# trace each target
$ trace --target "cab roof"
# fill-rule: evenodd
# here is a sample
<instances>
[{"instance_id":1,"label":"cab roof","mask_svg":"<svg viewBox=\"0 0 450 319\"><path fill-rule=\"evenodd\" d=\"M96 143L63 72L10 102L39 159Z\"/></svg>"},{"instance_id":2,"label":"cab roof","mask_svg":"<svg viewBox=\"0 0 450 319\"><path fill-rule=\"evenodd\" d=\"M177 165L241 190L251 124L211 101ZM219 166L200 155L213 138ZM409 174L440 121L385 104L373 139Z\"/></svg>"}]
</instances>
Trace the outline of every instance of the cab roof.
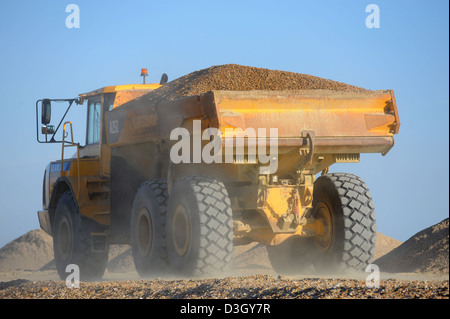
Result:
<instances>
[{"instance_id":1,"label":"cab roof","mask_svg":"<svg viewBox=\"0 0 450 319\"><path fill-rule=\"evenodd\" d=\"M95 90L85 93L84 93L78 95L83 99L96 95L104 93L112 93L122 91L126 91L147 90L153 90L158 88L161 87L161 84L153 83L149 84L132 84L122 85L108 86Z\"/></svg>"}]
</instances>

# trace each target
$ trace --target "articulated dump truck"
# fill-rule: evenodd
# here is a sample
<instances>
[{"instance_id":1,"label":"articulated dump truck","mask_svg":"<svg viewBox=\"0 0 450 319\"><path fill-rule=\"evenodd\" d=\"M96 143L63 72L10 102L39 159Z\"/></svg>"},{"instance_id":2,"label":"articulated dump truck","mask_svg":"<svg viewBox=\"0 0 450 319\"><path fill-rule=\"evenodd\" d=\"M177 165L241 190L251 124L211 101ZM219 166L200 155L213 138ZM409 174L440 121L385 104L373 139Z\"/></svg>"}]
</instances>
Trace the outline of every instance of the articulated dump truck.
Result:
<instances>
[{"instance_id":1,"label":"articulated dump truck","mask_svg":"<svg viewBox=\"0 0 450 319\"><path fill-rule=\"evenodd\" d=\"M110 245L127 244L131 246L136 270L143 277L157 275L207 276L223 272L232 262L235 246L257 242L266 246L269 259L277 273L300 273L309 267L318 272L329 271L362 270L373 261L376 241L376 220L373 201L367 185L361 178L349 173L329 173L329 167L335 163L359 163L361 153L388 153L394 144L394 134L398 133L400 124L393 91L344 92L339 90L239 91L213 90L198 95L152 101L141 98L169 84L144 84L111 86L83 94L75 99L43 99L36 102L36 116L41 118L42 128L37 130L38 141L62 144L62 158L50 163L45 170L43 186L43 209L38 212L40 227L53 236L56 267L61 278L66 278L66 265L75 264L79 267L82 281L100 279L105 273ZM87 133L85 146L73 141L72 122L61 120L58 126L51 125L51 106L53 101L65 101L70 105L87 105ZM70 157L66 156L69 147L76 153Z\"/></svg>"}]
</instances>

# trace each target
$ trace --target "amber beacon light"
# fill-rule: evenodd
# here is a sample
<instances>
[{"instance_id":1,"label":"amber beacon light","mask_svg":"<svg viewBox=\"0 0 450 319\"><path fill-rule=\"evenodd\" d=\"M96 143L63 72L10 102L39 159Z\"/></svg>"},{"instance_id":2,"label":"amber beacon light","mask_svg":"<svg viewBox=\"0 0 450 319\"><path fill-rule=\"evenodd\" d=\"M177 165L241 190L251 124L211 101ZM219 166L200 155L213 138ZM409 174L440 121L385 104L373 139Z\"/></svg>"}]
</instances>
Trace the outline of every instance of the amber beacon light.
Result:
<instances>
[{"instance_id":1,"label":"amber beacon light","mask_svg":"<svg viewBox=\"0 0 450 319\"><path fill-rule=\"evenodd\" d=\"M144 77L143 78L143 84L147 83L145 81L145 77L149 75L148 74L147 68L141 68L141 72L140 76Z\"/></svg>"}]
</instances>

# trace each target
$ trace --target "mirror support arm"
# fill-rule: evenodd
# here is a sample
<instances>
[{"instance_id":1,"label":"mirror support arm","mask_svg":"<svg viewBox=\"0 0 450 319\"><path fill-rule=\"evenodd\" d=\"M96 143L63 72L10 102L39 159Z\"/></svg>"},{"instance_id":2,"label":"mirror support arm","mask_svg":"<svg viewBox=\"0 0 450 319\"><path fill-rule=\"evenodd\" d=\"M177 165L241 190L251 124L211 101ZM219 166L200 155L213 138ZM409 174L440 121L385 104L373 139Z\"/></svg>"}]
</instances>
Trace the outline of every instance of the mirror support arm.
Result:
<instances>
[{"instance_id":1,"label":"mirror support arm","mask_svg":"<svg viewBox=\"0 0 450 319\"><path fill-rule=\"evenodd\" d=\"M72 99L68 100L64 100L69 102L69 105L59 123L56 129L53 134L51 139L50 142L58 142L56 141L55 140L55 136L59 128L63 122L75 99Z\"/></svg>"},{"instance_id":2,"label":"mirror support arm","mask_svg":"<svg viewBox=\"0 0 450 319\"><path fill-rule=\"evenodd\" d=\"M39 113L38 108L38 103L44 100L42 99L36 101L36 137L38 142L41 143L59 143L63 141L57 141L55 140L55 136L57 132L64 120L67 114L74 102L77 104L81 104L79 100L77 99L49 99L50 101L61 102L69 102L69 105L64 114L50 140L48 140L47 134L45 137L45 141L43 141L39 140L39 123L38 118L39 120L38 113Z\"/></svg>"}]
</instances>

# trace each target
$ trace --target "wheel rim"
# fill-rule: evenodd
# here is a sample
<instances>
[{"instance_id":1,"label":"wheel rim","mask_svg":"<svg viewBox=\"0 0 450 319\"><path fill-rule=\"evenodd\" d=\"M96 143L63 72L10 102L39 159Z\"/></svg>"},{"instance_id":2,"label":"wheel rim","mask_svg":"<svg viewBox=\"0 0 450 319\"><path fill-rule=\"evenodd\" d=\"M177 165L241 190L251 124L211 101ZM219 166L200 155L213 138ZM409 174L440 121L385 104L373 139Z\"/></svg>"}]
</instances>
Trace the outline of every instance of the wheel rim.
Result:
<instances>
[{"instance_id":1,"label":"wheel rim","mask_svg":"<svg viewBox=\"0 0 450 319\"><path fill-rule=\"evenodd\" d=\"M70 253L71 243L71 237L70 224L68 219L64 216L61 220L59 224L58 231L58 241L57 245L59 253L60 253L61 259L65 260L69 257Z\"/></svg>"},{"instance_id":2,"label":"wheel rim","mask_svg":"<svg viewBox=\"0 0 450 319\"><path fill-rule=\"evenodd\" d=\"M180 256L184 256L188 250L190 239L190 228L189 217L187 212L184 206L180 205L176 208L172 222L172 239L173 243L176 253Z\"/></svg>"},{"instance_id":3,"label":"wheel rim","mask_svg":"<svg viewBox=\"0 0 450 319\"><path fill-rule=\"evenodd\" d=\"M142 208L139 212L137 220L136 229L136 237L137 247L140 255L143 257L147 256L149 254L152 244L152 223L150 215L146 208Z\"/></svg>"},{"instance_id":4,"label":"wheel rim","mask_svg":"<svg viewBox=\"0 0 450 319\"><path fill-rule=\"evenodd\" d=\"M323 234L314 237L314 241L316 245L319 249L323 251L327 251L331 247L333 240L333 231L332 214L328 206L323 202L319 202L316 209L316 219L322 222L324 230Z\"/></svg>"}]
</instances>

